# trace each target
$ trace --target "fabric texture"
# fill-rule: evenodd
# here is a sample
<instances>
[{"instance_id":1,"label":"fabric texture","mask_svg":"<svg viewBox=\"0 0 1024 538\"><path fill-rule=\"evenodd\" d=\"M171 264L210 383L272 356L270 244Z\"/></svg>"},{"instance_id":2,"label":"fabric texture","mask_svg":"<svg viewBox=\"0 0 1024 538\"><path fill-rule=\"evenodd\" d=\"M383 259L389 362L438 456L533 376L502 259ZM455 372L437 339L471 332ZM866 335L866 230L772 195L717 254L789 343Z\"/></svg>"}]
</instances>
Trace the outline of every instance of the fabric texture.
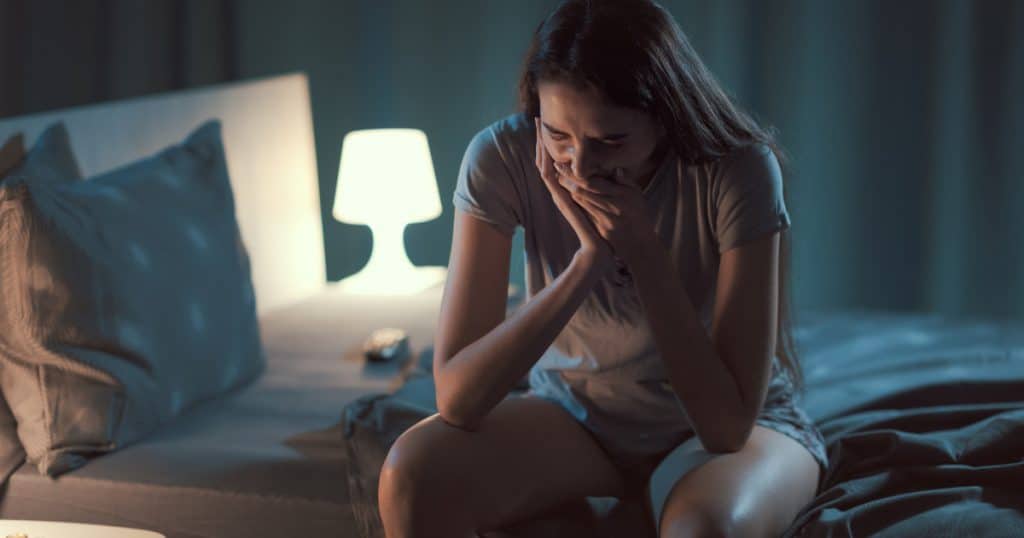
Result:
<instances>
[{"instance_id":1,"label":"fabric texture","mask_svg":"<svg viewBox=\"0 0 1024 538\"><path fill-rule=\"evenodd\" d=\"M949 317L934 313L911 315L906 313L861 311L839 316L810 312L793 332L805 364L806 408L828 443L830 467L820 494L802 512L784 537L797 536L1019 536L1024 534L1024 498L1019 494L1024 472L1024 325L1021 321Z\"/></svg>"},{"instance_id":2,"label":"fabric texture","mask_svg":"<svg viewBox=\"0 0 1024 538\"><path fill-rule=\"evenodd\" d=\"M82 179L80 169L72 151L66 127L62 122L56 122L43 130L34 143L29 153L25 154L23 136L19 134L4 142L0 150L0 186L17 181L43 181L48 182L77 181ZM8 477L25 459L25 453L17 434L17 422L5 398L0 393L0 485L5 484ZM0 378L2 378L3 362L0 360Z\"/></svg>"},{"instance_id":3,"label":"fabric texture","mask_svg":"<svg viewBox=\"0 0 1024 538\"><path fill-rule=\"evenodd\" d=\"M628 279L624 285L608 276L600 281L529 373L530 393L559 403L599 439L616 460L628 465L675 446L694 430L668 379L634 285ZM727 250L790 227L791 221L784 202L782 175L777 160L767 144L751 144L711 163L687 164L671 149L665 152L650 182L643 189L643 198L659 239L665 245L703 325L710 331L720 255ZM579 245L576 234L554 204L534 164L536 135L533 120L520 113L499 119L475 134L464 154L452 200L453 206L492 224L504 233L511 234L518 225L524 228L527 298L540 292L568 267ZM799 399L777 356L772 358L772 380L766 403L779 402L792 410L777 413L798 419L791 432L806 445L823 469L827 467L824 446L812 423L800 415Z\"/></svg>"},{"instance_id":4,"label":"fabric texture","mask_svg":"<svg viewBox=\"0 0 1024 538\"><path fill-rule=\"evenodd\" d=\"M264 373L254 383L198 404L142 440L90 462L53 480L39 474L33 466L25 465L11 476L0 506L0 518L75 521L143 528L176 538L350 537L356 534L346 483L347 459L339 421L342 406L382 385L366 378L363 362L339 357L341 351L358 346L379 319L326 291L259 316L267 363Z\"/></svg>"},{"instance_id":5,"label":"fabric texture","mask_svg":"<svg viewBox=\"0 0 1024 538\"><path fill-rule=\"evenodd\" d=\"M353 312L329 293L323 293L260 316L260 334L266 354L266 370L256 381L219 397L198 404L143 439L51 480L27 464L12 474L0 506L0 519L73 521L147 529L164 534L168 538L256 538L280 536L355 536L345 481L346 463L338 412L346 404L372 390L358 362L339 360L339 351L361 341L358 336L374 326L374 321L362 322L365 311ZM347 330L338 332L339 319Z\"/></svg>"},{"instance_id":6,"label":"fabric texture","mask_svg":"<svg viewBox=\"0 0 1024 538\"><path fill-rule=\"evenodd\" d=\"M20 134L12 137L0 144L0 183L2 183L9 172L25 158L24 137Z\"/></svg>"},{"instance_id":7,"label":"fabric texture","mask_svg":"<svg viewBox=\"0 0 1024 538\"><path fill-rule=\"evenodd\" d=\"M42 131L28 153L23 155L23 159L19 160L4 173L4 162L17 156L17 148L21 143L20 136L8 141L12 147L0 150L0 154L11 151L9 156L0 157L0 183L9 184L19 181L46 182L51 183L74 182L83 178L76 158L73 153L67 129L63 122L56 122Z\"/></svg>"},{"instance_id":8,"label":"fabric texture","mask_svg":"<svg viewBox=\"0 0 1024 538\"><path fill-rule=\"evenodd\" d=\"M4 484L11 473L24 461L24 451L17 436L17 424L10 409L5 400L0 393L0 484ZM18 135L4 142L0 147L0 185L4 182L9 171L21 163L25 156L23 137Z\"/></svg>"},{"instance_id":9,"label":"fabric texture","mask_svg":"<svg viewBox=\"0 0 1024 538\"><path fill-rule=\"evenodd\" d=\"M0 287L0 321L7 330L0 335L1 386L18 424L18 434L30 462L51 477L83 465L87 459L137 441L197 402L220 394L256 378L264 364L248 258L238 230L218 121L211 121L196 129L185 141L144 159L81 182L16 181L0 188Z\"/></svg>"},{"instance_id":10,"label":"fabric texture","mask_svg":"<svg viewBox=\"0 0 1024 538\"><path fill-rule=\"evenodd\" d=\"M870 311L808 312L793 330L806 375L806 414L820 430L828 449L829 467L817 496L799 512L782 538L837 536L1019 536L1024 528L1024 501L1018 493L1024 470L1024 328L1020 323L952 319L937 315ZM428 353L409 378L394 394L370 394L345 407L344 433L351 460L352 503L359 519L362 538L382 538L376 512L376 487L382 462L393 441L413 423L436 412ZM521 524L509 536L542 536L534 530L557 525L598 528L643 529L650 514L630 508L643 502L634 496L609 503L605 498L587 497L591 512L549 514ZM656 461L629 478L642 486ZM594 536L645 536L627 531Z\"/></svg>"}]
</instances>

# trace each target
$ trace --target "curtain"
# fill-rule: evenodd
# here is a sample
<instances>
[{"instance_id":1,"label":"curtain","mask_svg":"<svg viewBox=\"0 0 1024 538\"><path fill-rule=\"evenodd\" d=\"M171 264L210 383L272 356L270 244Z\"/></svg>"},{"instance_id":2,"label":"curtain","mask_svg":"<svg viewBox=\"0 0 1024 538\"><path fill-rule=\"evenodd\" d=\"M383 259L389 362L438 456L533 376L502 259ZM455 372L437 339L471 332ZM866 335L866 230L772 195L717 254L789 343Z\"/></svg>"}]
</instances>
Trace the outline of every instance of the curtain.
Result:
<instances>
[{"instance_id":1,"label":"curtain","mask_svg":"<svg viewBox=\"0 0 1024 538\"><path fill-rule=\"evenodd\" d=\"M231 80L237 77L233 4L230 0L198 0L182 1L160 0L0 0L0 118L108 100L124 98Z\"/></svg>"},{"instance_id":2,"label":"curtain","mask_svg":"<svg viewBox=\"0 0 1024 538\"><path fill-rule=\"evenodd\" d=\"M786 198L793 222L792 282L796 310L869 309L936 312L957 317L1024 317L1024 103L1024 2L1017 0L858 0L663 0L700 55L730 93L763 124L774 126L791 160L785 176ZM558 1L397 0L211 1L54 1L0 0L0 114L5 116L190 86L304 70L310 78L329 279L336 280L358 271L368 258L372 242L367 228L339 223L330 216L342 138L349 130L376 127L417 127L428 134L445 212L438 220L408 226L406 237L410 259L420 265L447 264L454 211L449 203L461 157L471 136L489 122L513 111L516 79L531 33ZM521 236L517 237L511 269L513 282L523 284Z\"/></svg>"},{"instance_id":3,"label":"curtain","mask_svg":"<svg viewBox=\"0 0 1024 538\"><path fill-rule=\"evenodd\" d=\"M793 277L796 306L813 309L852 308L929 311L964 317L1024 318L1024 107L1024 2L1010 0L978 2L946 0L835 2L802 1L671 4L696 46L741 101L765 122L777 126L794 163L786 182L793 219Z\"/></svg>"}]
</instances>

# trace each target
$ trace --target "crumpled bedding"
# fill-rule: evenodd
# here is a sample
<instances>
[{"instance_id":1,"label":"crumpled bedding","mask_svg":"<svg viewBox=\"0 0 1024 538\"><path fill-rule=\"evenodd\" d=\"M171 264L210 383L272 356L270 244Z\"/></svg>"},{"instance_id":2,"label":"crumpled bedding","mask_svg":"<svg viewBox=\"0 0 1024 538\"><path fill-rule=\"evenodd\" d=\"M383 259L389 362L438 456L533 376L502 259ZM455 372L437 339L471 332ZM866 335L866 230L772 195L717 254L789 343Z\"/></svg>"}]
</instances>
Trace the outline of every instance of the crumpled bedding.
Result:
<instances>
[{"instance_id":1,"label":"crumpled bedding","mask_svg":"<svg viewBox=\"0 0 1024 538\"><path fill-rule=\"evenodd\" d=\"M813 317L793 335L803 349L807 388L803 406L820 428L828 446L830 466L823 489L795 520L785 536L1013 537L1024 536L1024 326L1019 322L947 319L937 316L861 312Z\"/></svg>"},{"instance_id":2,"label":"crumpled bedding","mask_svg":"<svg viewBox=\"0 0 1024 538\"><path fill-rule=\"evenodd\" d=\"M814 312L794 321L794 335L803 366L806 388L801 405L823 432L831 464L819 495L800 512L783 537L849 536L978 536L1001 537L1024 536L1024 323L1013 321L952 319L930 314L865 311ZM349 454L350 497L362 537L383 537L376 508L376 481L387 450L404 429L436 411L429 348L416 359L405 382L394 394L370 394L345 407L343 434ZM582 517L576 512L539 517L535 530L519 525L514 536L542 536L540 529L560 528L559 535L571 535L567 529L587 527L567 520ZM591 502L598 520L616 512L597 502ZM551 521L562 518L560 526Z\"/></svg>"}]
</instances>

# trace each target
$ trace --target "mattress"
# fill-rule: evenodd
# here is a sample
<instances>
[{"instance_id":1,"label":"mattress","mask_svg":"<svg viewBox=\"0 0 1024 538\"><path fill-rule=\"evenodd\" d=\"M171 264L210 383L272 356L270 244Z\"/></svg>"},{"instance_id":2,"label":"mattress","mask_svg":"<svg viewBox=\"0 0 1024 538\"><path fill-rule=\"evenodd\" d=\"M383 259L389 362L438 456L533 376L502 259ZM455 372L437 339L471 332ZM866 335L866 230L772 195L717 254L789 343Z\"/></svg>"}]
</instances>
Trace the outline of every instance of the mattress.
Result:
<instances>
[{"instance_id":1,"label":"mattress","mask_svg":"<svg viewBox=\"0 0 1024 538\"><path fill-rule=\"evenodd\" d=\"M400 364L368 368L359 357L359 344L372 328L394 324L395 305L382 301L340 300L336 291L329 290L292 305L269 312L260 318L262 336L268 357L267 372L256 382L233 393L198 405L172 423L142 441L94 459L81 468L53 480L24 465L9 478L0 506L0 518L86 522L143 528L163 533L169 538L223 538L263 536L352 536L353 522L346 481L347 463L339 422L344 405L365 394L390 390ZM407 324L414 350L429 341L433 321L424 318ZM429 293L416 299L430 304L438 299Z\"/></svg>"}]
</instances>

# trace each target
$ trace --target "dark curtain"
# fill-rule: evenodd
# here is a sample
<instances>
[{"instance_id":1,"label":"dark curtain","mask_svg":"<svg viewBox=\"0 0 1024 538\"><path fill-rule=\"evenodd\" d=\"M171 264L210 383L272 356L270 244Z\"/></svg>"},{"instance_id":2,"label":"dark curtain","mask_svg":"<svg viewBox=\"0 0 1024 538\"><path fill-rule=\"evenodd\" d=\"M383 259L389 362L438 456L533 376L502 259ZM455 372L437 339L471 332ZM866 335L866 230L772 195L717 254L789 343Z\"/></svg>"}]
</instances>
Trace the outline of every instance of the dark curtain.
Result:
<instances>
[{"instance_id":1,"label":"dark curtain","mask_svg":"<svg viewBox=\"0 0 1024 538\"><path fill-rule=\"evenodd\" d=\"M0 0L0 117L20 115L46 110L155 93L237 79L233 3L228 0L200 0L182 1L160 0Z\"/></svg>"},{"instance_id":2,"label":"dark curtain","mask_svg":"<svg viewBox=\"0 0 1024 538\"><path fill-rule=\"evenodd\" d=\"M793 294L798 311L840 308L933 311L953 316L1024 317L1024 97L1024 2L1017 0L859 0L664 0L664 4L727 90L763 123L775 126L792 160L786 176L786 195L793 222ZM362 0L135 2L0 0L0 115L10 115L189 86L303 70L310 76L329 279L335 280L356 272L370 256L369 230L336 222L330 217L342 137L350 130L375 127L418 127L428 134L445 213L435 221L408 226L406 237L410 258L417 264L446 264L449 253L453 210L449 202L462 153L475 131L513 110L516 77L531 33L557 0L484 1ZM513 257L512 279L522 284L522 251Z\"/></svg>"},{"instance_id":3,"label":"dark curtain","mask_svg":"<svg viewBox=\"0 0 1024 538\"><path fill-rule=\"evenodd\" d=\"M767 122L777 125L795 160L787 182L794 219L794 276L797 304L825 308L835 306L933 311L961 316L1024 317L1024 134L1024 1L902 1L717 3L686 22L684 5L677 11L712 63L728 77L739 98Z\"/></svg>"},{"instance_id":4,"label":"dark curtain","mask_svg":"<svg viewBox=\"0 0 1024 538\"><path fill-rule=\"evenodd\" d=\"M785 181L792 220L794 297L799 308L824 309L836 307L934 311L954 316L1024 317L1024 156L1024 1L917 0L852 2L804 0L773 1L666 2L703 58L735 97L765 123L776 126L793 160Z\"/></svg>"},{"instance_id":5,"label":"dark curtain","mask_svg":"<svg viewBox=\"0 0 1024 538\"><path fill-rule=\"evenodd\" d=\"M793 295L798 310L852 308L939 312L951 316L1024 317L1024 173L1024 3L1016 0L872 0L860 2L808 0L666 0L661 3L671 12L704 60L730 93L762 122L776 127L792 161L786 177L787 198L793 222ZM370 237L365 228L338 223L330 217L341 139L349 129L412 125L427 131L446 213L440 219L407 228L407 247L414 264L445 264L450 248L452 213L450 198L461 156L471 135L486 124L513 110L516 78L530 35L557 0L505 2L397 0L281 3L253 0L238 4L242 76L262 75L301 67L311 73L329 276L335 280L357 271L369 257ZM514 252L512 278L522 284L522 252Z\"/></svg>"}]
</instances>

